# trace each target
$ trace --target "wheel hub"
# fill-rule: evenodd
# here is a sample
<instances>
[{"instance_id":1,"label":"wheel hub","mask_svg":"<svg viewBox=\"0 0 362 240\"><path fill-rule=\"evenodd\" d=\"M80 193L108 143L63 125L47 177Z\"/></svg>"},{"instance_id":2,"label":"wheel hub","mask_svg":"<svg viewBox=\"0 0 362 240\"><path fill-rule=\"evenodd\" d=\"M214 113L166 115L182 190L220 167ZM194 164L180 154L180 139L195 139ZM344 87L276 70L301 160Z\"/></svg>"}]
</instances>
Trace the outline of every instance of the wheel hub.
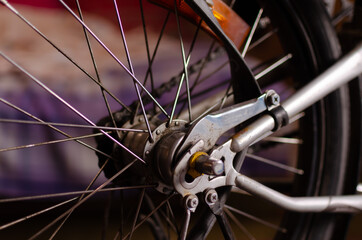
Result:
<instances>
[{"instance_id":1,"label":"wheel hub","mask_svg":"<svg viewBox=\"0 0 362 240\"><path fill-rule=\"evenodd\" d=\"M125 172L125 176L117 179L116 184L122 184L126 181L133 184L139 184L142 182L153 183L157 183L156 189L163 193L170 193L173 189L172 172L175 165L175 157L179 146L184 138L186 130L186 121L182 120L175 120L170 123L166 122L162 122L156 118L151 118L149 122L152 132L152 137L153 141L151 141L148 133L144 132L131 132L119 131L112 134L126 147L135 154L145 160L147 165L140 162L134 163L130 170ZM105 152L112 156L112 160L104 170L106 177L111 178L109 177L120 170L129 163L134 160L135 157L118 145L110 141L106 138L96 138L98 144L97 148L102 151L108 150ZM116 124L123 124L117 127L128 129L148 130L142 116L138 116L134 122L122 120L117 121ZM108 117L101 121L103 126L112 126L112 120ZM103 156L98 155L100 167L105 161ZM124 118L131 118L125 115Z\"/></svg>"}]
</instances>

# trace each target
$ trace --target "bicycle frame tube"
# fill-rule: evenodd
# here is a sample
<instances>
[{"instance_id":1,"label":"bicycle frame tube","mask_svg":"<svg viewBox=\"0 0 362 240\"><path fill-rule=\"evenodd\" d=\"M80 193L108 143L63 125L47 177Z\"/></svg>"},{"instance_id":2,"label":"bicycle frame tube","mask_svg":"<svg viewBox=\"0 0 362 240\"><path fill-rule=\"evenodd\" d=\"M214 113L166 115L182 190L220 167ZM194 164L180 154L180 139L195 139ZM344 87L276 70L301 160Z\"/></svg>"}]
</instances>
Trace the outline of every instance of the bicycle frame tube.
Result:
<instances>
[{"instance_id":1,"label":"bicycle frame tube","mask_svg":"<svg viewBox=\"0 0 362 240\"><path fill-rule=\"evenodd\" d=\"M240 188L250 193L276 205L288 210L298 212L341 212L345 213L362 212L362 195L329 196L307 197L290 197L282 194L259 183L250 178L243 175L238 175L235 179L235 185Z\"/></svg>"},{"instance_id":2,"label":"bicycle frame tube","mask_svg":"<svg viewBox=\"0 0 362 240\"><path fill-rule=\"evenodd\" d=\"M288 115L289 119L293 119L296 115L327 95L353 79L362 73L362 42L357 47L328 69L281 104ZM239 152L265 136L270 135L276 124L273 118L269 115L265 114L249 125L243 130L233 136L231 147L232 151Z\"/></svg>"}]
</instances>

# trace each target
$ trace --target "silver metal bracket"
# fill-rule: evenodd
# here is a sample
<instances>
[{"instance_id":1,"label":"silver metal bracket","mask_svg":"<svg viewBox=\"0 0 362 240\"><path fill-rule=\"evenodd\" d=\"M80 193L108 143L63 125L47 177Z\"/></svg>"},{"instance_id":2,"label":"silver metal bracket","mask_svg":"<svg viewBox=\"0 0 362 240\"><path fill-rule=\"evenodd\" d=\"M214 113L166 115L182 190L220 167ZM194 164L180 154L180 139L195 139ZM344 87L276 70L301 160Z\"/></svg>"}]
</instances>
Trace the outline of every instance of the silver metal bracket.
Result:
<instances>
[{"instance_id":1,"label":"silver metal bracket","mask_svg":"<svg viewBox=\"0 0 362 240\"><path fill-rule=\"evenodd\" d=\"M233 105L229 107L205 116L195 123L190 129L184 139L183 143L179 152L181 153L185 151L195 144L200 140L204 140L204 152L209 150L216 145L215 144L222 134L249 119L267 110L268 108L267 102L266 98L269 92L267 92L259 97L259 98L245 102Z\"/></svg>"},{"instance_id":2,"label":"silver metal bracket","mask_svg":"<svg viewBox=\"0 0 362 240\"><path fill-rule=\"evenodd\" d=\"M212 176L204 174L191 181L187 181L186 176L189 169L191 156L199 151L206 152L213 148L218 140L224 133L245 121L267 110L274 104L269 104L269 96L277 97L277 94L273 90L269 90L258 98L250 101L234 105L203 117L192 126L185 137L179 151L182 155L173 172L173 184L175 188L181 195L185 196L188 194L196 194L204 191L209 188L214 188L227 185L234 185L234 178L237 173L234 169L232 164L236 153L230 150L231 139L225 143L212 151L210 155L211 158L223 160L224 166L224 174L217 176Z\"/></svg>"}]
</instances>

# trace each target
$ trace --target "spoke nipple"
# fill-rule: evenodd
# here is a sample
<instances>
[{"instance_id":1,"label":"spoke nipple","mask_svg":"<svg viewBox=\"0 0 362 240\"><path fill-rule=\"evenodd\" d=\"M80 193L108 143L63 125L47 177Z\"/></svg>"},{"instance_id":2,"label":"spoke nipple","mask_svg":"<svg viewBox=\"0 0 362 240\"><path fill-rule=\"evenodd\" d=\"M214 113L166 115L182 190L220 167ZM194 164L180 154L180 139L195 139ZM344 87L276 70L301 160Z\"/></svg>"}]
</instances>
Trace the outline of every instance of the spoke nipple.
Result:
<instances>
[{"instance_id":1,"label":"spoke nipple","mask_svg":"<svg viewBox=\"0 0 362 240\"><path fill-rule=\"evenodd\" d=\"M156 130L156 134L158 135L162 132L159 130L160 129Z\"/></svg>"}]
</instances>

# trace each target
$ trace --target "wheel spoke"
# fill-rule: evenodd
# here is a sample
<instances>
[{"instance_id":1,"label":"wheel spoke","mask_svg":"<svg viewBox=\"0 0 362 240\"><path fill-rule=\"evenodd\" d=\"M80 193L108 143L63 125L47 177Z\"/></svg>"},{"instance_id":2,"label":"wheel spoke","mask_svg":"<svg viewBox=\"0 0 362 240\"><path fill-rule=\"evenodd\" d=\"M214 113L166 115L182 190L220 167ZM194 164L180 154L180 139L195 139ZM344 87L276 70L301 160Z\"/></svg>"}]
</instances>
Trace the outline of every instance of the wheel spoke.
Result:
<instances>
[{"instance_id":1,"label":"wheel spoke","mask_svg":"<svg viewBox=\"0 0 362 240\"><path fill-rule=\"evenodd\" d=\"M193 49L201 25L201 20L199 23L193 38L187 58L185 53L182 36L179 18L176 0L174 0L174 6L176 18L177 28L180 45L181 52L183 64L183 72L181 76L177 90L177 91L172 109L171 116L169 120L169 124L172 122L175 111L180 94L181 88L184 80L185 78L188 108L189 122L193 121L192 120L191 96L189 82L188 65L191 57L191 53Z\"/></svg>"},{"instance_id":2,"label":"wheel spoke","mask_svg":"<svg viewBox=\"0 0 362 240\"><path fill-rule=\"evenodd\" d=\"M142 189L140 195L139 200L136 211L135 216L133 220L132 226L131 229L128 240L131 240L132 236L134 232L136 223L139 216L141 206L144 198L145 190L146 189Z\"/></svg>"},{"instance_id":3,"label":"wheel spoke","mask_svg":"<svg viewBox=\"0 0 362 240\"><path fill-rule=\"evenodd\" d=\"M46 125L50 128L69 138L72 138L72 136L68 134L49 124L45 124L45 122L31 114L20 108L9 102L4 99L0 98L0 101L12 108L20 112L37 121ZM83 142L79 140L74 140L78 143L104 156L108 158L113 159L113 157Z\"/></svg>"},{"instance_id":4,"label":"wheel spoke","mask_svg":"<svg viewBox=\"0 0 362 240\"><path fill-rule=\"evenodd\" d=\"M244 212L238 209L232 207L228 205L225 205L224 207L238 214L248 218L264 225L271 228L281 232L284 233L285 233L288 231L284 228L282 228L276 225L259 218L256 217L250 214Z\"/></svg>"},{"instance_id":5,"label":"wheel spoke","mask_svg":"<svg viewBox=\"0 0 362 240\"><path fill-rule=\"evenodd\" d=\"M14 198L0 199L0 203L6 203L22 201L37 200L41 199L54 198L69 196L75 195L88 194L93 192L95 190L88 190L84 191L76 191L59 193L30 196L20 197ZM139 186L113 187L109 187L98 190L98 192L105 192L114 191L125 190L136 189L149 188L153 188L157 185L137 185Z\"/></svg>"},{"instance_id":6,"label":"wheel spoke","mask_svg":"<svg viewBox=\"0 0 362 240\"><path fill-rule=\"evenodd\" d=\"M19 65L7 56L0 52L1 57L2 56L9 62L16 67L30 78L30 79L57 99L64 105L80 117L91 125L96 126L96 124L95 124L84 115L81 113L66 101L49 88L42 82L38 79L32 75ZM109 134L104 131L105 130L100 130L101 132L115 143L121 147L129 153L140 161L144 163L146 162L138 156L127 148L117 140Z\"/></svg>"},{"instance_id":7,"label":"wheel spoke","mask_svg":"<svg viewBox=\"0 0 362 240\"><path fill-rule=\"evenodd\" d=\"M129 70L132 75L132 76L136 76L134 70L129 51L124 31L122 22L120 16L119 11L116 0L113 1L114 7L116 11L117 19L119 26L124 47L128 64ZM150 140L153 142L153 137L150 125L147 116L144 106L143 102L138 85L134 80L134 86L137 94L138 100L140 104L145 122L146 126L148 130ZM135 117L136 115L138 113L135 113Z\"/></svg>"},{"instance_id":8,"label":"wheel spoke","mask_svg":"<svg viewBox=\"0 0 362 240\"><path fill-rule=\"evenodd\" d=\"M40 36L52 46L75 66L79 69L88 77L95 83L98 85L105 91L117 102L124 108L128 111L133 112L122 102L113 94L108 90L93 77L83 68L62 50L56 45L46 36L44 34L22 15L11 5L6 1L2 1L3 4L24 22Z\"/></svg>"},{"instance_id":9,"label":"wheel spoke","mask_svg":"<svg viewBox=\"0 0 362 240\"><path fill-rule=\"evenodd\" d=\"M93 52L89 38L86 28L83 25L82 27L88 48L91 58L92 62L96 75L98 82L102 84L102 81L101 81L98 69L94 56ZM117 125L113 115L107 98L105 92L105 91L102 87L100 88L102 95L103 99L105 103L108 113L112 121L114 127L117 127ZM79 0L76 0L76 3L80 19L84 22L83 17L79 2ZM119 133L120 132L117 132L118 136L120 136Z\"/></svg>"},{"instance_id":10,"label":"wheel spoke","mask_svg":"<svg viewBox=\"0 0 362 240\"><path fill-rule=\"evenodd\" d=\"M259 73L255 75L255 78L257 81L269 73L282 65L290 59L292 58L292 54L288 53L290 54L288 54L277 61Z\"/></svg>"},{"instance_id":11,"label":"wheel spoke","mask_svg":"<svg viewBox=\"0 0 362 240\"><path fill-rule=\"evenodd\" d=\"M248 238L248 239L252 240L256 240L255 239L253 236L239 220L232 214L230 210L225 207L224 209L223 209L226 214L231 218L238 227Z\"/></svg>"},{"instance_id":12,"label":"wheel spoke","mask_svg":"<svg viewBox=\"0 0 362 240\"><path fill-rule=\"evenodd\" d=\"M146 216L134 227L134 230L138 229L144 222L148 219L161 207L172 197L175 195L173 194L171 194L156 207ZM129 237L130 233L130 231L127 235L122 238L122 240L126 240Z\"/></svg>"},{"instance_id":13,"label":"wheel spoke","mask_svg":"<svg viewBox=\"0 0 362 240\"><path fill-rule=\"evenodd\" d=\"M79 140L81 139L92 138L103 135L103 133L98 133L94 134L84 135L83 136L67 138L65 139L55 140L37 143L34 143L20 146L10 147L2 149L0 149L0 152L12 151L14 150L27 149L40 146L49 145L53 144L66 142L71 141ZM109 131L108 133L110 133Z\"/></svg>"},{"instance_id":14,"label":"wheel spoke","mask_svg":"<svg viewBox=\"0 0 362 240\"><path fill-rule=\"evenodd\" d=\"M117 127L95 126L87 125L73 124L65 123L45 122L41 122L25 120L11 119L4 119L0 118L0 122L7 123L29 124L34 125L46 125L73 128L78 128L95 129L99 129L111 131L118 131L131 132L144 133L148 133L148 131L147 130L137 129L121 128Z\"/></svg>"},{"instance_id":15,"label":"wheel spoke","mask_svg":"<svg viewBox=\"0 0 362 240\"><path fill-rule=\"evenodd\" d=\"M115 179L119 176L136 162L137 160L135 159L124 167L114 175L101 185L90 193L90 194L85 197L72 207L65 212L59 216L54 220L44 227L30 238L31 240L34 239L35 239L52 226L59 221L65 217L71 212L73 211L91 197L102 189L104 188Z\"/></svg>"},{"instance_id":16,"label":"wheel spoke","mask_svg":"<svg viewBox=\"0 0 362 240\"><path fill-rule=\"evenodd\" d=\"M106 51L125 71L133 80L139 86L145 91L152 100L160 109L167 117L169 117L167 113L158 102L152 95L143 85L136 77L115 55L98 37L98 36L94 34L88 26L70 9L68 5L65 4L63 0L58 0L73 17L83 26L84 26L87 30L92 36Z\"/></svg>"},{"instance_id":17,"label":"wheel spoke","mask_svg":"<svg viewBox=\"0 0 362 240\"><path fill-rule=\"evenodd\" d=\"M305 172L301 169L299 169L283 164L282 164L278 162L271 160L258 156L257 156L253 154L247 153L246 156L253 159L267 164L284 170L300 175L303 175L304 173Z\"/></svg>"},{"instance_id":18,"label":"wheel spoke","mask_svg":"<svg viewBox=\"0 0 362 240\"><path fill-rule=\"evenodd\" d=\"M57 208L67 204L68 203L69 203L78 199L78 197L74 197L74 198L64 201L60 203L44 209L34 213L18 219L9 223L5 224L1 226L0 225L0 230L3 230L7 228L20 223L24 221L29 220L34 217L38 216L42 214L50 211Z\"/></svg>"},{"instance_id":19,"label":"wheel spoke","mask_svg":"<svg viewBox=\"0 0 362 240\"><path fill-rule=\"evenodd\" d=\"M146 50L148 65L149 66L146 74L144 83L145 85L148 78L148 76L150 76L151 88L151 92L153 92L155 88L154 85L153 74L152 69L152 65L155 54L159 45L159 43L163 35L163 32L167 22L168 22L168 18L170 14L168 11L168 13L165 21L161 30L160 37L159 35L158 41L156 45L154 53L151 59L150 52L148 37L147 33L146 24L144 16L143 4L142 0L139 0L141 16L143 31L144 38L145 40Z\"/></svg>"},{"instance_id":20,"label":"wheel spoke","mask_svg":"<svg viewBox=\"0 0 362 240\"><path fill-rule=\"evenodd\" d=\"M103 222L103 226L101 234L101 239L106 239L107 231L107 229L109 225L109 217L111 209L112 201L114 197L114 192L110 192L107 200L105 205L104 212Z\"/></svg>"},{"instance_id":21,"label":"wheel spoke","mask_svg":"<svg viewBox=\"0 0 362 240\"><path fill-rule=\"evenodd\" d=\"M241 56L244 58L249 48L249 46L252 40L256 29L259 23L261 16L263 12L263 9L260 9L257 16L251 29L246 42L241 52Z\"/></svg>"},{"instance_id":22,"label":"wheel spoke","mask_svg":"<svg viewBox=\"0 0 362 240\"><path fill-rule=\"evenodd\" d=\"M196 78L190 90L190 93L192 93L194 89L198 86L201 75L206 65L206 62L208 62L204 59L209 59L211 54L214 47L215 41L213 41L210 46L207 54L206 57L198 61L198 64L201 64L200 68L198 69ZM186 105L186 101L185 101L179 111L178 117L184 109L185 105ZM184 93L180 96L182 97L187 93ZM190 75L192 73L191 71Z\"/></svg>"},{"instance_id":23,"label":"wheel spoke","mask_svg":"<svg viewBox=\"0 0 362 240\"><path fill-rule=\"evenodd\" d=\"M275 34L278 30L279 29L274 29L270 31L265 34L256 40L252 43L250 45L248 49L249 52L251 50L258 46L265 41Z\"/></svg>"},{"instance_id":24,"label":"wheel spoke","mask_svg":"<svg viewBox=\"0 0 362 240\"><path fill-rule=\"evenodd\" d=\"M85 191L89 190L92 187L94 183L98 178L107 164L109 160L110 159L107 159L100 168L95 176L89 184L85 190ZM69 218L73 212L74 211L70 211L67 215L59 225L53 233L50 238L51 239L53 239L55 236L63 226L65 223ZM85 194L84 192L79 198L78 203L84 198Z\"/></svg>"},{"instance_id":25,"label":"wheel spoke","mask_svg":"<svg viewBox=\"0 0 362 240\"><path fill-rule=\"evenodd\" d=\"M155 58L158 51L159 45L160 47L160 42L163 36L166 26L168 22L169 17L171 13L168 10L166 17L164 21L158 38L156 43L155 48L153 52L152 57L149 62L149 63L144 80L144 84L146 87L148 77L152 72L152 68L153 62ZM152 87L152 83L151 81L151 86L152 90L151 93L156 96L159 96L158 91ZM136 111L137 113L139 108L140 103L138 101L136 109L135 113ZM143 11L142 13L143 7L141 11L142 20L143 22ZM144 25L144 34L146 34L146 29ZM169 118L170 118L170 116L166 116ZM156 109L153 110L156 112ZM142 92L143 94L143 90L142 88ZM149 53L146 54L149 55Z\"/></svg>"},{"instance_id":26,"label":"wheel spoke","mask_svg":"<svg viewBox=\"0 0 362 240\"><path fill-rule=\"evenodd\" d=\"M194 41L196 40L197 34L198 33L201 22L200 20L200 23L198 27L190 50L186 61L186 56L183 41L181 30L179 15L177 4L176 0L174 0L174 4L175 12L177 27L178 37L179 35L180 46L183 64L184 70L183 68L185 78L187 97L188 106L189 118L189 122L193 121L192 120L191 100L189 82L188 68L188 64L190 59ZM173 116L173 113L175 109L173 109L171 116ZM180 80L180 84L181 86L181 82ZM174 108L176 107L175 105Z\"/></svg>"}]
</instances>

